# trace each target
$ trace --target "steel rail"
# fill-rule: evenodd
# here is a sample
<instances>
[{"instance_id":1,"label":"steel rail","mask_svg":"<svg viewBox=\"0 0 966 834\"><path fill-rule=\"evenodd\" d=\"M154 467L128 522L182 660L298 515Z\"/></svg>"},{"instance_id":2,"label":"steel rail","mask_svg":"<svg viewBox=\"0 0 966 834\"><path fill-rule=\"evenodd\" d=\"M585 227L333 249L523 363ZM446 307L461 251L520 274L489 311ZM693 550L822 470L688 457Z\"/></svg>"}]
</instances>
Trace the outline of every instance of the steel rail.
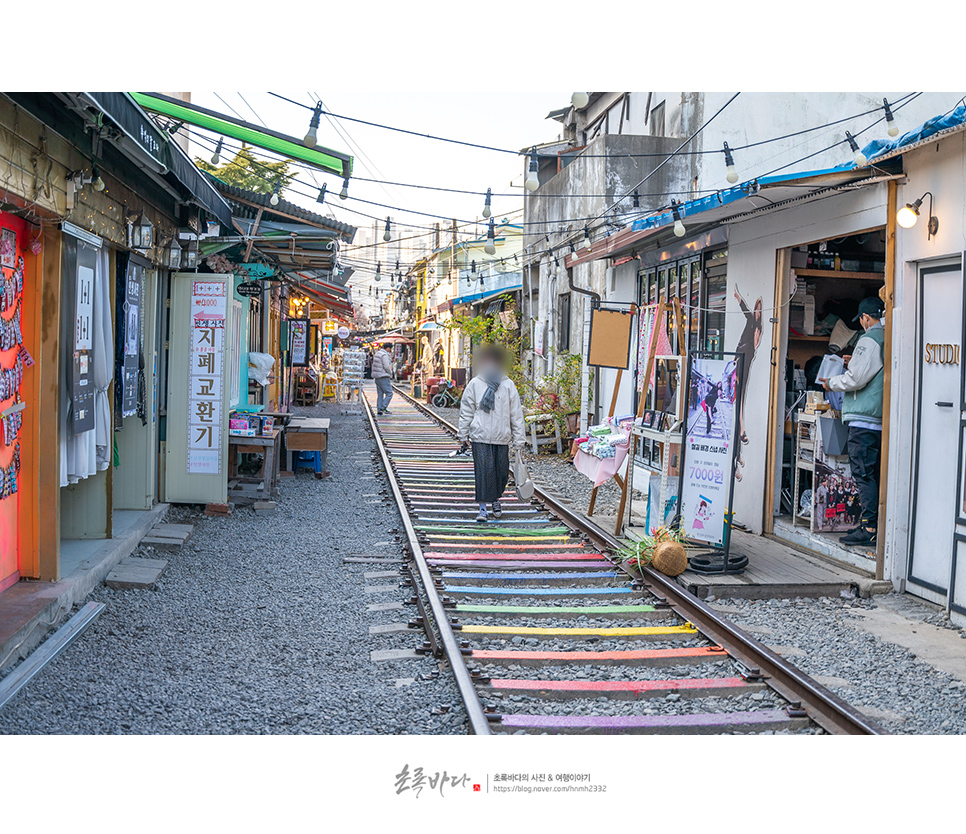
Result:
<instances>
[{"instance_id":1,"label":"steel rail","mask_svg":"<svg viewBox=\"0 0 966 834\"><path fill-rule=\"evenodd\" d=\"M632 579L643 584L648 591L694 625L709 639L721 646L734 659L740 662L751 676L760 676L773 689L793 704L799 703L813 721L828 732L836 734L871 735L888 735L888 731L759 641L722 616L707 604L658 571L645 567L637 574L621 562L614 562ZM558 501L537 486L535 490L535 497L557 516L607 550L615 552L624 546L614 535L603 530L586 517ZM457 430L454 426L403 390L395 389L411 403L455 435Z\"/></svg>"},{"instance_id":2,"label":"steel rail","mask_svg":"<svg viewBox=\"0 0 966 834\"><path fill-rule=\"evenodd\" d=\"M462 650L442 601L437 593L434 579L425 558L404 497L393 469L390 455L383 441L370 402L364 394L361 398L395 500L398 507L413 560L418 570L445 653L450 665L473 732L477 735L492 735L492 731L475 685L466 664ZM427 630L432 628L432 624L425 621L424 626ZM413 590L418 594L418 587Z\"/></svg>"}]
</instances>

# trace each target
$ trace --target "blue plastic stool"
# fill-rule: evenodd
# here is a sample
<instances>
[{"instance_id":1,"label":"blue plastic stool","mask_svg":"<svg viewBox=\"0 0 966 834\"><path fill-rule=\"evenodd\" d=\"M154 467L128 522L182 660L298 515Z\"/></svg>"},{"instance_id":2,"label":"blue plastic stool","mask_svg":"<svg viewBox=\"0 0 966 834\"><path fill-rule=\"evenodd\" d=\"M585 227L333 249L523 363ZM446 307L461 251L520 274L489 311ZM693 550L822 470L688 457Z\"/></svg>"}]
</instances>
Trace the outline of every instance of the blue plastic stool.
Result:
<instances>
[{"instance_id":1,"label":"blue plastic stool","mask_svg":"<svg viewBox=\"0 0 966 834\"><path fill-rule=\"evenodd\" d=\"M299 451L294 455L293 466L293 473L296 475L299 469L305 467L314 469L316 474L321 474L321 453L318 451Z\"/></svg>"}]
</instances>

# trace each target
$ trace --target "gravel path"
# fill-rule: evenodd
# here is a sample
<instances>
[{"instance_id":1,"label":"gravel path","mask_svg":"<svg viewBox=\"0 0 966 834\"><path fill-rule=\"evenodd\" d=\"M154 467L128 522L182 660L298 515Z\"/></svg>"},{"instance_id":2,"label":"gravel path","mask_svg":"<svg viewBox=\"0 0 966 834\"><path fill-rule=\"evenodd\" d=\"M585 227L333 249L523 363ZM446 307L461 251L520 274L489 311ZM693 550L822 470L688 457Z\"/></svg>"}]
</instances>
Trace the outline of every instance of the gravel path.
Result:
<instances>
[{"instance_id":1,"label":"gravel path","mask_svg":"<svg viewBox=\"0 0 966 834\"><path fill-rule=\"evenodd\" d=\"M919 659L907 649L876 637L861 629L857 609L873 609L879 606L901 611L907 618L954 629L935 609L908 596L887 595L870 600L848 599L723 600L711 603L740 627L746 628L766 644L797 648L802 654L786 653L790 661L818 679L835 693L867 714L893 733L912 734L966 734L965 683Z\"/></svg>"},{"instance_id":2,"label":"gravel path","mask_svg":"<svg viewBox=\"0 0 966 834\"><path fill-rule=\"evenodd\" d=\"M304 413L331 417L329 464L332 477L319 482L305 469L296 479L285 478L276 514L257 517L251 508L238 508L228 519L204 517L197 506L172 508L168 521L194 523L194 533L180 553L163 555L170 563L153 591L114 591L101 586L90 598L107 603L107 610L89 631L0 712L0 733L435 733L467 733L462 706L450 675L429 658L377 664L369 660L370 650L417 647L424 639L421 631L389 636L369 636L370 625L408 621L415 609L369 613L366 604L404 601L410 593L401 589L365 594L366 585L395 585L398 579L364 579L365 572L393 569L393 565L342 562L349 555L401 556L394 530L400 528L396 507L378 494L385 481L376 476L371 457L375 447L362 416L343 416L339 405L325 404ZM431 714L439 705L451 708L445 715ZM159 557L146 549L138 555Z\"/></svg>"}]
</instances>

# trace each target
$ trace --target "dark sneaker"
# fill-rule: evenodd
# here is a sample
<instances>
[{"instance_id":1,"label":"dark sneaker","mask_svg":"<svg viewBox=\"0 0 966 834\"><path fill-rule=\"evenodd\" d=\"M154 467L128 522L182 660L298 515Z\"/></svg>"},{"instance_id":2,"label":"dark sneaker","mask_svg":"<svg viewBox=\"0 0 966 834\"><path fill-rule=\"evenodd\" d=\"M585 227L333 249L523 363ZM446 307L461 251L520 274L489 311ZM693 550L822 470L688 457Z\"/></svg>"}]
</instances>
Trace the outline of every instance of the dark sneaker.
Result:
<instances>
[{"instance_id":1,"label":"dark sneaker","mask_svg":"<svg viewBox=\"0 0 966 834\"><path fill-rule=\"evenodd\" d=\"M858 546L875 544L877 536L876 531L871 532L863 527L861 527L853 532L840 538L839 541L844 544L854 546Z\"/></svg>"},{"instance_id":2,"label":"dark sneaker","mask_svg":"<svg viewBox=\"0 0 966 834\"><path fill-rule=\"evenodd\" d=\"M481 509L476 519L476 522L481 523L485 523L489 520L485 509Z\"/></svg>"},{"instance_id":3,"label":"dark sneaker","mask_svg":"<svg viewBox=\"0 0 966 834\"><path fill-rule=\"evenodd\" d=\"M493 502L492 509L494 517L498 519L502 516L502 508L500 502Z\"/></svg>"}]
</instances>

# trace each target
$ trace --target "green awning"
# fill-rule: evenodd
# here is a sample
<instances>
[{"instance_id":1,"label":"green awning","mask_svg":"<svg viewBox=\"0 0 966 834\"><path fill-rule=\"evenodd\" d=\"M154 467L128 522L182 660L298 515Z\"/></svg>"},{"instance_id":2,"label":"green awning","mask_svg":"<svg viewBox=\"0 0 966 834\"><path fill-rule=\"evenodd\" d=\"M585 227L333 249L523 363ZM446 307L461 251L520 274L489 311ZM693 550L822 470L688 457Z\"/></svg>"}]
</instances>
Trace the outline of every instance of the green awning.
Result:
<instances>
[{"instance_id":1,"label":"green awning","mask_svg":"<svg viewBox=\"0 0 966 834\"><path fill-rule=\"evenodd\" d=\"M265 128L256 127L242 120L227 116L196 105L156 93L145 93L133 92L129 93L139 105L146 110L164 115L218 134L234 138L242 142L271 151L285 157L301 161L342 177L351 177L354 158L329 149L317 147L308 148L299 139Z\"/></svg>"}]
</instances>

